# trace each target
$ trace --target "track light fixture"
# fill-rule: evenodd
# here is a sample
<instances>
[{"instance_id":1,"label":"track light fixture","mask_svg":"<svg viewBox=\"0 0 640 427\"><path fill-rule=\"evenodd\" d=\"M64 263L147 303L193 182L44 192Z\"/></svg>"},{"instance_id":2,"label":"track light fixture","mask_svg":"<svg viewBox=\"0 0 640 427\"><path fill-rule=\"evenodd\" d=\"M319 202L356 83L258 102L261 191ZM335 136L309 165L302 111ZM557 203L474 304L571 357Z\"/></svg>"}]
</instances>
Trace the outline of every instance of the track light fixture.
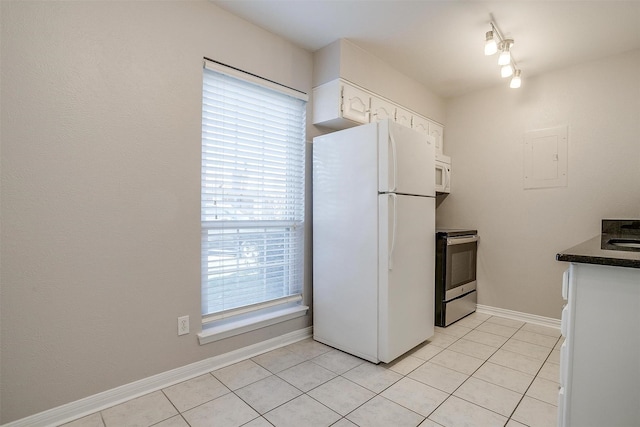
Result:
<instances>
[{"instance_id":1,"label":"track light fixture","mask_svg":"<svg viewBox=\"0 0 640 427\"><path fill-rule=\"evenodd\" d=\"M501 67L501 77L504 78L511 76L513 76L510 83L510 88L519 88L521 85L521 71L518 67L511 53L511 49L514 43L514 39L505 39L502 35L494 21L490 21L491 30L486 32L484 49L485 55L489 56L501 51L497 62Z\"/></svg>"}]
</instances>

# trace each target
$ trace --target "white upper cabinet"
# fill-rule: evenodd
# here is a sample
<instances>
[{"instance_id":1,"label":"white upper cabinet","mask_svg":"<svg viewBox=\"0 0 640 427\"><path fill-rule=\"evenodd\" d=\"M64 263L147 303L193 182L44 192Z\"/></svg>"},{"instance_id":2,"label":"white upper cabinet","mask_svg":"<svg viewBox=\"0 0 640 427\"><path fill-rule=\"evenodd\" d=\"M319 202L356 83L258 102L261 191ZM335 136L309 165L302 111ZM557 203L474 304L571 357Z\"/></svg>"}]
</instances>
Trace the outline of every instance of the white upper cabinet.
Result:
<instances>
[{"instance_id":1,"label":"white upper cabinet","mask_svg":"<svg viewBox=\"0 0 640 427\"><path fill-rule=\"evenodd\" d=\"M371 122L378 122L381 120L388 119L395 120L396 112L396 106L392 103L381 98L371 97Z\"/></svg>"},{"instance_id":2,"label":"white upper cabinet","mask_svg":"<svg viewBox=\"0 0 640 427\"><path fill-rule=\"evenodd\" d=\"M429 122L427 119L420 116L414 115L412 121L412 128L417 131L425 135L429 135Z\"/></svg>"},{"instance_id":3,"label":"white upper cabinet","mask_svg":"<svg viewBox=\"0 0 640 427\"><path fill-rule=\"evenodd\" d=\"M372 97L371 100L371 117L370 115L371 122L380 121L380 120L389 119L395 120L396 106L392 103L377 97Z\"/></svg>"},{"instance_id":4,"label":"white upper cabinet","mask_svg":"<svg viewBox=\"0 0 640 427\"><path fill-rule=\"evenodd\" d=\"M351 85L340 79L336 79L319 86L313 89L312 106L313 104L313 123L335 129L344 129L361 124L369 123L370 119L370 103L371 95L367 92L361 89Z\"/></svg>"},{"instance_id":5,"label":"white upper cabinet","mask_svg":"<svg viewBox=\"0 0 640 427\"><path fill-rule=\"evenodd\" d=\"M371 96L366 92L348 84L341 84L342 94L342 114L343 118L362 124L370 123L370 108Z\"/></svg>"},{"instance_id":6,"label":"white upper cabinet","mask_svg":"<svg viewBox=\"0 0 640 427\"><path fill-rule=\"evenodd\" d=\"M397 107L396 110L396 114L395 121L400 124L407 127L411 128L413 115L410 111Z\"/></svg>"},{"instance_id":7,"label":"white upper cabinet","mask_svg":"<svg viewBox=\"0 0 640 427\"><path fill-rule=\"evenodd\" d=\"M412 128L424 134L434 136L436 143L436 153L443 154L443 126L439 124L420 116L414 115L412 122Z\"/></svg>"},{"instance_id":8,"label":"white upper cabinet","mask_svg":"<svg viewBox=\"0 0 640 427\"><path fill-rule=\"evenodd\" d=\"M443 126L433 122L429 122L429 134L435 138L436 144L436 152L442 154L443 152Z\"/></svg>"}]
</instances>

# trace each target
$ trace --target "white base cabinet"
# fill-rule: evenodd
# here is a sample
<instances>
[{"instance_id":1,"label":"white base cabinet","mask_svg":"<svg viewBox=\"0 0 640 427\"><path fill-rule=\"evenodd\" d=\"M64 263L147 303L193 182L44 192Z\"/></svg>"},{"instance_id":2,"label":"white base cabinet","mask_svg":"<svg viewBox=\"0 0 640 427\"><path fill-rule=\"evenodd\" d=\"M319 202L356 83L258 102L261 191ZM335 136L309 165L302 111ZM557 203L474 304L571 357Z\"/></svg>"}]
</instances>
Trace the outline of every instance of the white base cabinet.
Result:
<instances>
[{"instance_id":1,"label":"white base cabinet","mask_svg":"<svg viewBox=\"0 0 640 427\"><path fill-rule=\"evenodd\" d=\"M565 427L636 427L640 426L640 269L589 264L571 263L563 281L563 297L568 301L562 312L561 330L566 339L561 348L560 387L558 398L558 425Z\"/></svg>"}]
</instances>

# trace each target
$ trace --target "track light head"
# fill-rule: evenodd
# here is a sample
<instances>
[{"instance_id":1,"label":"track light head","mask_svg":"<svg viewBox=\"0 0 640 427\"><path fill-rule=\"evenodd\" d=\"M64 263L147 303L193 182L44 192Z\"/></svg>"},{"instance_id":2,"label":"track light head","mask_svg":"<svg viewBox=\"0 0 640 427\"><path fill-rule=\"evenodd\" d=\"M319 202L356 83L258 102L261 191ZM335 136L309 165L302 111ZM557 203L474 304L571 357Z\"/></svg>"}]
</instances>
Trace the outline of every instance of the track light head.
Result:
<instances>
[{"instance_id":1,"label":"track light head","mask_svg":"<svg viewBox=\"0 0 640 427\"><path fill-rule=\"evenodd\" d=\"M500 55L498 59L498 64L501 65L505 65L510 64L511 60L511 56L510 49L514 42L512 39L506 39L501 42L501 51Z\"/></svg>"},{"instance_id":2,"label":"track light head","mask_svg":"<svg viewBox=\"0 0 640 427\"><path fill-rule=\"evenodd\" d=\"M510 88L519 88L521 85L521 70L515 70L512 78L510 84Z\"/></svg>"},{"instance_id":3,"label":"track light head","mask_svg":"<svg viewBox=\"0 0 640 427\"><path fill-rule=\"evenodd\" d=\"M489 31L487 32L486 33L486 38L484 50L484 54L487 56L493 55L493 54L497 53L498 48L496 40L494 38L493 31Z\"/></svg>"}]
</instances>

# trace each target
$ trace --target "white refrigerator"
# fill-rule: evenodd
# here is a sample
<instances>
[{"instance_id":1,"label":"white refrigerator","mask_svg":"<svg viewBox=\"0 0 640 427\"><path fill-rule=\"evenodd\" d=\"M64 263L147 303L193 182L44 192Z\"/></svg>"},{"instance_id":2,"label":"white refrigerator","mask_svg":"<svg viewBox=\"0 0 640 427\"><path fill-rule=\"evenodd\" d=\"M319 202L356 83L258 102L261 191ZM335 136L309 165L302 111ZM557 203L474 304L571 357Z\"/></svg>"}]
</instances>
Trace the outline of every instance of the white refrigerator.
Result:
<instances>
[{"instance_id":1,"label":"white refrigerator","mask_svg":"<svg viewBox=\"0 0 640 427\"><path fill-rule=\"evenodd\" d=\"M313 141L313 332L315 340L375 363L391 361L434 335L435 197L435 142L433 138L386 120L317 137Z\"/></svg>"}]
</instances>

